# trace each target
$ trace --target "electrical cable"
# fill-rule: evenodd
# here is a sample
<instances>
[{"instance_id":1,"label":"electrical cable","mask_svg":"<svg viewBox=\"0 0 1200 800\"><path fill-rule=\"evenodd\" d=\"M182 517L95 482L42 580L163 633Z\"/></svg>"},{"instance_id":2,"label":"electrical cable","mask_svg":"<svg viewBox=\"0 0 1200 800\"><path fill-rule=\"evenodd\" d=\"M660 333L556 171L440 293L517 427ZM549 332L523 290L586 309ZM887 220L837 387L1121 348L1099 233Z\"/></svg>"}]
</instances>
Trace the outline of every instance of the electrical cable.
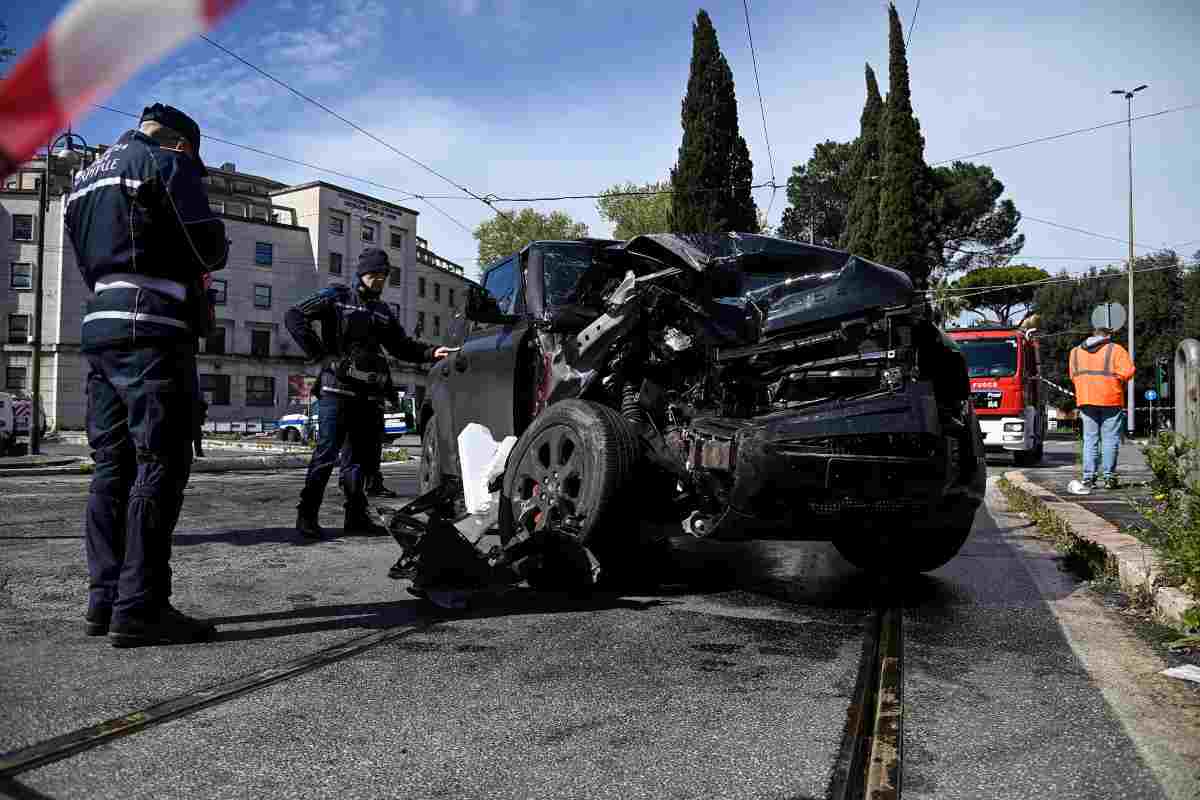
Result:
<instances>
[{"instance_id":1,"label":"electrical cable","mask_svg":"<svg viewBox=\"0 0 1200 800\"><path fill-rule=\"evenodd\" d=\"M921 0L917 0L912 20L910 22L908 33L906 37L905 46L907 50L911 40L912 33L919 11Z\"/></svg>"},{"instance_id":2,"label":"electrical cable","mask_svg":"<svg viewBox=\"0 0 1200 800\"><path fill-rule=\"evenodd\" d=\"M941 296L942 298L961 299L986 294L1033 286L1059 285L1094 280L1127 278L1129 273L1125 270L1111 272L1092 275L1087 274L1075 276L1063 276L1015 284L982 288L961 288L948 287L937 290L926 290L925 294L929 297ZM1171 270L1181 270L1181 265L1167 265L1162 266L1142 268L1133 270L1134 274Z\"/></svg>"},{"instance_id":3,"label":"electrical cable","mask_svg":"<svg viewBox=\"0 0 1200 800\"><path fill-rule=\"evenodd\" d=\"M765 106L762 95L755 47L753 41L750 21L749 0L743 0L746 26L756 85L756 90L760 106L765 141L768 152L772 189L771 199L767 211L767 217L769 217L777 192L776 177L772 149L770 144L767 123L765 113Z\"/></svg>"},{"instance_id":4,"label":"electrical cable","mask_svg":"<svg viewBox=\"0 0 1200 800\"><path fill-rule=\"evenodd\" d=\"M1196 108L1200 108L1200 102L1172 108L1133 117L1129 119L1115 121L1033 139L1014 144L984 150L930 163L929 166L936 166L1026 146L1063 138L1074 135L1098 130L1119 125L1125 125L1130 122Z\"/></svg>"},{"instance_id":5,"label":"electrical cable","mask_svg":"<svg viewBox=\"0 0 1200 800\"><path fill-rule=\"evenodd\" d=\"M1053 222L1026 214L1022 214L1021 218L1026 219L1043 224L1099 238L1110 240L1128 245L1129 241L1121 238L1098 233L1084 229ZM1133 242L1134 246L1149 249L1162 249L1154 246Z\"/></svg>"}]
</instances>

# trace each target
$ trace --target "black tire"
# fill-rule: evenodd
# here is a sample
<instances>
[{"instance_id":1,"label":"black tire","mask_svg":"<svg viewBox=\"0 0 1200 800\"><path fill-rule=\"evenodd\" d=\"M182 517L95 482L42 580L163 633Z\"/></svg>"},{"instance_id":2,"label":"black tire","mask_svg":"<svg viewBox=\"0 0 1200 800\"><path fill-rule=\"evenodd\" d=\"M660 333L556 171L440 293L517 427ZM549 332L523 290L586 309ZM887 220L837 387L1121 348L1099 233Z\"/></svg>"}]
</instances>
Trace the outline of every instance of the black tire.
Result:
<instances>
[{"instance_id":1,"label":"black tire","mask_svg":"<svg viewBox=\"0 0 1200 800\"><path fill-rule=\"evenodd\" d=\"M536 418L522 435L511 452L503 482L502 501L515 529L532 530L546 513L557 517L556 533L543 555L543 566L529 576L535 588L563 588L592 580L584 573L590 563L584 547L603 565L603 559L616 559L624 546L632 541L632 528L624 524L623 496L638 457L636 441L623 418L610 408L588 401L566 400L553 405Z\"/></svg>"},{"instance_id":2,"label":"black tire","mask_svg":"<svg viewBox=\"0 0 1200 800\"><path fill-rule=\"evenodd\" d=\"M299 431L293 428L289 428L286 432L286 441L293 443L297 443L301 441L301 435Z\"/></svg>"},{"instance_id":3,"label":"black tire","mask_svg":"<svg viewBox=\"0 0 1200 800\"><path fill-rule=\"evenodd\" d=\"M440 441L438 437L437 422L436 416L431 416L425 424L421 444L421 457L418 468L418 494L422 495L440 486L442 482L442 474L440 460Z\"/></svg>"},{"instance_id":4,"label":"black tire","mask_svg":"<svg viewBox=\"0 0 1200 800\"><path fill-rule=\"evenodd\" d=\"M938 531L915 531L903 537L882 541L856 531L851 534L834 539L833 544L843 558L862 570L878 574L902 575L933 571L943 566L955 557L962 548L970 534L973 518Z\"/></svg>"}]
</instances>

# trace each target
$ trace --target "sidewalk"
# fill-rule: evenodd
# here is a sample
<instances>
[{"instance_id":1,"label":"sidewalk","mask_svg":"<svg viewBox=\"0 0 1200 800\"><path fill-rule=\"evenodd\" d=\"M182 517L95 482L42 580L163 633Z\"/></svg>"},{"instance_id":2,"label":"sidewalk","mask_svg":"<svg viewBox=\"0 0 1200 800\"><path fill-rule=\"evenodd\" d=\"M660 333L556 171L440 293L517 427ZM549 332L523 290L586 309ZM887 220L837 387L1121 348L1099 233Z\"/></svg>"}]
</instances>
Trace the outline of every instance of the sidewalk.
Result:
<instances>
[{"instance_id":1,"label":"sidewalk","mask_svg":"<svg viewBox=\"0 0 1200 800\"><path fill-rule=\"evenodd\" d=\"M1005 476L1016 488L1049 505L1050 509L1069 525L1074 535L1100 546L1107 554L1123 587L1132 594L1147 593L1151 599L1157 616L1170 624L1180 625L1183 613L1197 602L1178 589L1158 585L1160 573L1150 548L1135 537L1121 531L1148 524L1133 504L1149 495L1148 482L1153 478L1141 449L1146 440L1128 440L1122 443L1119 454L1117 472L1122 488L1115 490L1095 489L1091 495L1082 496L1069 494L1067 484L1081 475L1079 442L1070 440L1047 441L1045 457L1041 465L1007 472Z\"/></svg>"}]
</instances>

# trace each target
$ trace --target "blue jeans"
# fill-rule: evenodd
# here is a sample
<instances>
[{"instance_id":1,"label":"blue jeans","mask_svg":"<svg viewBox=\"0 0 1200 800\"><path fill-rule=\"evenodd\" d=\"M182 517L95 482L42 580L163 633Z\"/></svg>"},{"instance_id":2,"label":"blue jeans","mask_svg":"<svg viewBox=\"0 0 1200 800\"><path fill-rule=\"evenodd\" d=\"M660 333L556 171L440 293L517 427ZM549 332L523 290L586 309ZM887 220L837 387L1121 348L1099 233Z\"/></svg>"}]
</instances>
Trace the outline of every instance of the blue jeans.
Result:
<instances>
[{"instance_id":1,"label":"blue jeans","mask_svg":"<svg viewBox=\"0 0 1200 800\"><path fill-rule=\"evenodd\" d=\"M319 509L334 465L340 462L339 479L345 499L345 508L349 513L367 509L365 483L369 469L377 463L379 442L382 432L379 423L378 403L372 400L335 394L324 390L318 402L319 433L317 443L307 471L305 485L301 493L299 512L306 517L315 517Z\"/></svg>"},{"instance_id":2,"label":"blue jeans","mask_svg":"<svg viewBox=\"0 0 1200 800\"><path fill-rule=\"evenodd\" d=\"M190 472L196 374L194 348L189 343L87 353L88 438L95 463L87 507L85 540L90 580L89 607L112 608L114 619L150 614L167 602L171 592L171 542Z\"/></svg>"},{"instance_id":3,"label":"blue jeans","mask_svg":"<svg viewBox=\"0 0 1200 800\"><path fill-rule=\"evenodd\" d=\"M1098 471L1104 480L1114 477L1125 418L1124 408L1112 406L1081 406L1080 410L1083 427L1083 480L1088 481L1096 479Z\"/></svg>"}]
</instances>

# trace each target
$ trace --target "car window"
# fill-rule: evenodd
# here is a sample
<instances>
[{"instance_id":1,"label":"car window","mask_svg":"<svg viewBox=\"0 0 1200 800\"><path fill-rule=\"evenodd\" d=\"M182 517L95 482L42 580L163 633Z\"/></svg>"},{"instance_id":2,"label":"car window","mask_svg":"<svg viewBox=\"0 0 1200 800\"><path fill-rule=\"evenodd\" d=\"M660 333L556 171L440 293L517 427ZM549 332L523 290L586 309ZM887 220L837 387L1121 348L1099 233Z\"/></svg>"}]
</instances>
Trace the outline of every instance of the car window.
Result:
<instances>
[{"instance_id":1,"label":"car window","mask_svg":"<svg viewBox=\"0 0 1200 800\"><path fill-rule=\"evenodd\" d=\"M484 288L496 301L500 311L505 314L513 314L516 306L516 260L511 258L490 270L484 278Z\"/></svg>"},{"instance_id":2,"label":"car window","mask_svg":"<svg viewBox=\"0 0 1200 800\"><path fill-rule=\"evenodd\" d=\"M543 247L544 304L549 309L577 302L577 287L582 276L592 266L592 248L585 245L550 245Z\"/></svg>"}]
</instances>

